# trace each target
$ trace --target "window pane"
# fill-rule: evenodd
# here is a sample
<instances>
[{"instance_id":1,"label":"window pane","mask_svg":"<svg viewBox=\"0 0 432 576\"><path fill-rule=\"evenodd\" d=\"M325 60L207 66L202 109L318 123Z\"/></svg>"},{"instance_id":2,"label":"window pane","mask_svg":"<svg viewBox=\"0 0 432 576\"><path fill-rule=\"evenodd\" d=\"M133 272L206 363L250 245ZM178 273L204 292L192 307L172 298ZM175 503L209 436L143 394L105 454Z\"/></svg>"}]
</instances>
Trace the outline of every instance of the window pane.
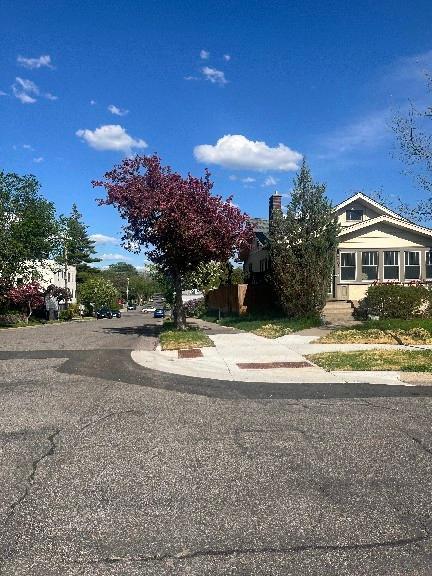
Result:
<instances>
[{"instance_id":1,"label":"window pane","mask_svg":"<svg viewBox=\"0 0 432 576\"><path fill-rule=\"evenodd\" d=\"M399 267L397 266L384 266L384 279L391 280L398 280L399 278Z\"/></svg>"},{"instance_id":2,"label":"window pane","mask_svg":"<svg viewBox=\"0 0 432 576\"><path fill-rule=\"evenodd\" d=\"M399 264L399 253L395 251L388 251L384 252L384 265L387 266L395 266Z\"/></svg>"},{"instance_id":3,"label":"window pane","mask_svg":"<svg viewBox=\"0 0 432 576\"><path fill-rule=\"evenodd\" d=\"M353 210L347 210L346 213L346 219L352 221L357 221L362 220L363 215L363 211L361 210L357 210L351 209Z\"/></svg>"},{"instance_id":4,"label":"window pane","mask_svg":"<svg viewBox=\"0 0 432 576\"><path fill-rule=\"evenodd\" d=\"M428 264L427 266L426 264L426 278L428 279L432 279L432 264Z\"/></svg>"},{"instance_id":5,"label":"window pane","mask_svg":"<svg viewBox=\"0 0 432 576\"><path fill-rule=\"evenodd\" d=\"M342 267L341 270L341 280L355 280L356 275L356 271L355 267Z\"/></svg>"},{"instance_id":6,"label":"window pane","mask_svg":"<svg viewBox=\"0 0 432 576\"><path fill-rule=\"evenodd\" d=\"M420 277L420 266L405 266L405 279L419 279Z\"/></svg>"},{"instance_id":7,"label":"window pane","mask_svg":"<svg viewBox=\"0 0 432 576\"><path fill-rule=\"evenodd\" d=\"M426 264L428 265L432 265L432 251L428 252L426 252Z\"/></svg>"},{"instance_id":8,"label":"window pane","mask_svg":"<svg viewBox=\"0 0 432 576\"><path fill-rule=\"evenodd\" d=\"M418 252L410 252L406 251L405 254L405 265L408 266L419 266L420 264L420 253Z\"/></svg>"},{"instance_id":9,"label":"window pane","mask_svg":"<svg viewBox=\"0 0 432 576\"><path fill-rule=\"evenodd\" d=\"M362 252L362 264L365 266L376 266L378 262L378 253L376 252Z\"/></svg>"},{"instance_id":10,"label":"window pane","mask_svg":"<svg viewBox=\"0 0 432 576\"><path fill-rule=\"evenodd\" d=\"M355 253L342 253L341 256L341 266L351 266L355 267Z\"/></svg>"},{"instance_id":11,"label":"window pane","mask_svg":"<svg viewBox=\"0 0 432 576\"><path fill-rule=\"evenodd\" d=\"M362 269L362 280L377 280L378 278L378 270L377 266L363 266Z\"/></svg>"}]
</instances>

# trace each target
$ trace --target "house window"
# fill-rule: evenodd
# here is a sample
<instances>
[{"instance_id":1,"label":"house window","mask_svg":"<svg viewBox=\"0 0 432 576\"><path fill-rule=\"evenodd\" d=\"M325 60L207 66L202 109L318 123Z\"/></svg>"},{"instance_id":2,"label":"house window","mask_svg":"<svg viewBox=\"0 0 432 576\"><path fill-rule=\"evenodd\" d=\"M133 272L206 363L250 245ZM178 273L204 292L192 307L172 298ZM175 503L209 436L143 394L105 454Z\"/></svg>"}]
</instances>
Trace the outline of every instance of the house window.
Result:
<instances>
[{"instance_id":1,"label":"house window","mask_svg":"<svg viewBox=\"0 0 432 576\"><path fill-rule=\"evenodd\" d=\"M341 256L340 271L341 276L341 280L356 280L356 252L342 252L340 256Z\"/></svg>"},{"instance_id":2,"label":"house window","mask_svg":"<svg viewBox=\"0 0 432 576\"><path fill-rule=\"evenodd\" d=\"M432 250L428 252L426 252L426 278L428 279L432 279Z\"/></svg>"},{"instance_id":3,"label":"house window","mask_svg":"<svg viewBox=\"0 0 432 576\"><path fill-rule=\"evenodd\" d=\"M418 280L420 277L420 252L416 251L405 251L405 279L410 280Z\"/></svg>"},{"instance_id":4,"label":"house window","mask_svg":"<svg viewBox=\"0 0 432 576\"><path fill-rule=\"evenodd\" d=\"M374 251L370 251L366 252L362 252L362 280L370 280L370 281L378 279L378 252Z\"/></svg>"},{"instance_id":5,"label":"house window","mask_svg":"<svg viewBox=\"0 0 432 576\"><path fill-rule=\"evenodd\" d=\"M359 209L351 209L346 211L346 220L349 221L362 221L363 217L363 210Z\"/></svg>"},{"instance_id":6,"label":"house window","mask_svg":"<svg viewBox=\"0 0 432 576\"><path fill-rule=\"evenodd\" d=\"M71 278L70 272L67 273L68 278L68 282L70 282Z\"/></svg>"},{"instance_id":7,"label":"house window","mask_svg":"<svg viewBox=\"0 0 432 576\"><path fill-rule=\"evenodd\" d=\"M384 251L384 280L399 280L399 252L395 251Z\"/></svg>"}]
</instances>

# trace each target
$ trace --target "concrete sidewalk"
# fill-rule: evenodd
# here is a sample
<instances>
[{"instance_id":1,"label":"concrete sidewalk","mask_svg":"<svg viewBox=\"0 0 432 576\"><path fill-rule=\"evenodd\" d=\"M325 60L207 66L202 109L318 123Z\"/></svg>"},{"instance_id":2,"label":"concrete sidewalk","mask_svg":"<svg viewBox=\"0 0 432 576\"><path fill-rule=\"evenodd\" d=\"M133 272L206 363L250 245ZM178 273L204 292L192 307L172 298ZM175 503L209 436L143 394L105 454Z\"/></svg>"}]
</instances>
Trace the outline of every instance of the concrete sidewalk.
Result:
<instances>
[{"instance_id":1,"label":"concrete sidewalk","mask_svg":"<svg viewBox=\"0 0 432 576\"><path fill-rule=\"evenodd\" d=\"M160 347L153 351L136 350L132 352L133 360L143 366L155 370L187 376L229 381L282 383L361 383L399 385L416 385L412 383L404 383L400 378L400 373L391 371L355 372L329 372L313 364L305 358L306 354L324 351L362 350L375 348L392 349L408 349L404 346L390 345L371 345L357 344L339 345L313 344L317 336L288 335L274 340L261 337L251 333L223 331L224 333L208 334L215 346L201 349L202 356L194 358L180 358L177 351L161 351Z\"/></svg>"}]
</instances>

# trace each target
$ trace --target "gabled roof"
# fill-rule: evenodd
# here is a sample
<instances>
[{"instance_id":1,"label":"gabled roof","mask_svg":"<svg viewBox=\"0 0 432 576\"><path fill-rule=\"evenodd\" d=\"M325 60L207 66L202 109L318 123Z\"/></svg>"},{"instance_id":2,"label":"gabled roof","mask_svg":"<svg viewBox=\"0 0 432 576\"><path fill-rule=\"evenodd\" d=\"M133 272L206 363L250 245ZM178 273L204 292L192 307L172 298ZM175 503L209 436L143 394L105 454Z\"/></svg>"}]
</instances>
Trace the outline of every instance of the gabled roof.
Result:
<instances>
[{"instance_id":1,"label":"gabled roof","mask_svg":"<svg viewBox=\"0 0 432 576\"><path fill-rule=\"evenodd\" d=\"M399 228L412 231L432 238L432 229L421 226L402 219L399 217L395 217L384 215L373 218L345 227L340 231L339 236L344 236L370 227L383 222Z\"/></svg>"},{"instance_id":2,"label":"gabled roof","mask_svg":"<svg viewBox=\"0 0 432 576\"><path fill-rule=\"evenodd\" d=\"M379 213L383 215L387 215L401 220L405 220L402 216L391 210L385 206L377 202L360 191L334 207L334 211L336 212L344 208L353 202L358 200L379 212Z\"/></svg>"}]
</instances>

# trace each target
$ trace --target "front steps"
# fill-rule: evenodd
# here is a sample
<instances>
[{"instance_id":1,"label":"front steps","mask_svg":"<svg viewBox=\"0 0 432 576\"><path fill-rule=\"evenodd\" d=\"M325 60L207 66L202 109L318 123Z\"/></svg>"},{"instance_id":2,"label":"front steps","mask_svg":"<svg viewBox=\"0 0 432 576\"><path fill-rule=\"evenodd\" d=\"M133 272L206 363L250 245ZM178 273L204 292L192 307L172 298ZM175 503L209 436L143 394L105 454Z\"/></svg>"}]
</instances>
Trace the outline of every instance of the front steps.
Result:
<instances>
[{"instance_id":1,"label":"front steps","mask_svg":"<svg viewBox=\"0 0 432 576\"><path fill-rule=\"evenodd\" d=\"M353 317L353 306L351 302L345 301L328 301L325 306L322 313L325 322L331 325L348 325L352 324L356 322Z\"/></svg>"}]
</instances>

